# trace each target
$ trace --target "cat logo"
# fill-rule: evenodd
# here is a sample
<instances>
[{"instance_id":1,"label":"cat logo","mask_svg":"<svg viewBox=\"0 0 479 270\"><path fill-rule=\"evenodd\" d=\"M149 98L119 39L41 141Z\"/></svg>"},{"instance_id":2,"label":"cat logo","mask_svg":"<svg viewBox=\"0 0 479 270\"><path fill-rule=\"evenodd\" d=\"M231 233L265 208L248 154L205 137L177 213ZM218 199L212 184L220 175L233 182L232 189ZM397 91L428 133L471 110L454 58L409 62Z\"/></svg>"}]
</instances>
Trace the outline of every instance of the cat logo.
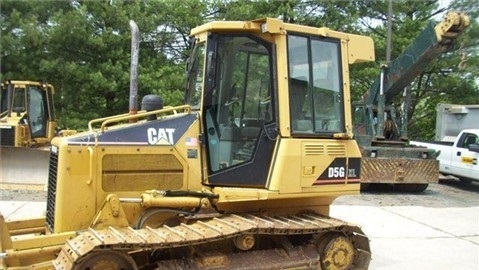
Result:
<instances>
[{"instance_id":1,"label":"cat logo","mask_svg":"<svg viewBox=\"0 0 479 270\"><path fill-rule=\"evenodd\" d=\"M147 132L148 142L151 145L174 145L174 140L173 135L176 129L172 128L157 128L159 129L152 128L148 128Z\"/></svg>"}]
</instances>

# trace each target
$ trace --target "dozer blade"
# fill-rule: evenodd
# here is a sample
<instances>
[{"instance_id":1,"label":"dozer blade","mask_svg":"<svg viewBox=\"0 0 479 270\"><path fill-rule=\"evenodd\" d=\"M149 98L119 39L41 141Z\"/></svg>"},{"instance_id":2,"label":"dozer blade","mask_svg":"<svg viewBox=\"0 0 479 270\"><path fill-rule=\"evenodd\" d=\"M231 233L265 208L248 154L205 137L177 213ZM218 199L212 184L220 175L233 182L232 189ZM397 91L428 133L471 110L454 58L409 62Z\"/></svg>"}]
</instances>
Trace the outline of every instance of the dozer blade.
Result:
<instances>
[{"instance_id":1,"label":"dozer blade","mask_svg":"<svg viewBox=\"0 0 479 270\"><path fill-rule=\"evenodd\" d=\"M2 188L9 185L32 186L46 186L48 179L49 153L48 149L32 148L0 147L1 165L1 170L0 172Z\"/></svg>"}]
</instances>

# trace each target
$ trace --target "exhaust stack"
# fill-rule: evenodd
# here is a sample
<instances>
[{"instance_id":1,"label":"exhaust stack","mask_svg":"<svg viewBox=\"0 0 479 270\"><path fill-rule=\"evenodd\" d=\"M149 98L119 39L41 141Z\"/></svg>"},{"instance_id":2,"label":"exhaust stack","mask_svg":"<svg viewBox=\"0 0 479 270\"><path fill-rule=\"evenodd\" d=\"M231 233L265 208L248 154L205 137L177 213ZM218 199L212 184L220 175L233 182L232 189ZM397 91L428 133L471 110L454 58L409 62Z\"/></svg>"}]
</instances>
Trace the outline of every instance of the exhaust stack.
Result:
<instances>
[{"instance_id":1,"label":"exhaust stack","mask_svg":"<svg viewBox=\"0 0 479 270\"><path fill-rule=\"evenodd\" d=\"M138 73L139 51L139 30L137 24L132 20L130 20L129 23L131 31L132 38L131 43L131 56L130 79L130 88L129 109L129 114L136 114L138 111ZM132 122L136 122L136 118L129 121Z\"/></svg>"}]
</instances>

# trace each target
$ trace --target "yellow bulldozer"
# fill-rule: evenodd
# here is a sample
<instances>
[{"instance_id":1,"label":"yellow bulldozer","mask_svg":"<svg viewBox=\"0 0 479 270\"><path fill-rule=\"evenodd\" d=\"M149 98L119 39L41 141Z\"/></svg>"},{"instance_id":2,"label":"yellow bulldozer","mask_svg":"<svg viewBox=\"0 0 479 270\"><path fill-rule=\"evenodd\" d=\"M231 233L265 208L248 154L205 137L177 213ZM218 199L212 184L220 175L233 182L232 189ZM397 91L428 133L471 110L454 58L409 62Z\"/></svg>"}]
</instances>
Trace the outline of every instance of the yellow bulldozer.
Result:
<instances>
[{"instance_id":1,"label":"yellow bulldozer","mask_svg":"<svg viewBox=\"0 0 479 270\"><path fill-rule=\"evenodd\" d=\"M1 83L0 100L0 131L1 179L2 184L21 183L36 184L43 185L48 175L49 148L51 140L57 135L57 121L54 108L54 102L53 98L55 91L54 87L48 83L35 81L13 80L9 80ZM64 130L60 132L63 135L73 134L77 131L69 130Z\"/></svg>"},{"instance_id":2,"label":"yellow bulldozer","mask_svg":"<svg viewBox=\"0 0 479 270\"><path fill-rule=\"evenodd\" d=\"M328 216L330 205L337 196L360 193L361 154L352 131L349 65L374 60L374 46L371 38L332 30L291 24L271 17L252 21L213 21L191 30L192 47L187 66L187 88L184 106L164 107L161 97L149 94L143 98L138 114L126 114L91 120L87 131L70 136L53 138L50 152L46 216L41 218L6 222L1 218L1 269L289 269L313 268L320 269L367 269L371 258L369 240L358 226Z\"/></svg>"},{"instance_id":3,"label":"yellow bulldozer","mask_svg":"<svg viewBox=\"0 0 479 270\"><path fill-rule=\"evenodd\" d=\"M3 183L20 183L19 179L25 180L30 184L39 184L44 183L47 176L48 159L49 155L48 148L52 139L55 135L57 124L53 103L54 87L50 84L41 82L33 81L7 80L1 84L0 101L0 129L1 181Z\"/></svg>"},{"instance_id":4,"label":"yellow bulldozer","mask_svg":"<svg viewBox=\"0 0 479 270\"><path fill-rule=\"evenodd\" d=\"M22 147L35 147L48 146L51 140L55 135L55 130L57 127L57 123L54 111L53 101L54 89L52 85L46 83L30 81L13 81L9 80L1 84L0 126L1 146Z\"/></svg>"}]
</instances>

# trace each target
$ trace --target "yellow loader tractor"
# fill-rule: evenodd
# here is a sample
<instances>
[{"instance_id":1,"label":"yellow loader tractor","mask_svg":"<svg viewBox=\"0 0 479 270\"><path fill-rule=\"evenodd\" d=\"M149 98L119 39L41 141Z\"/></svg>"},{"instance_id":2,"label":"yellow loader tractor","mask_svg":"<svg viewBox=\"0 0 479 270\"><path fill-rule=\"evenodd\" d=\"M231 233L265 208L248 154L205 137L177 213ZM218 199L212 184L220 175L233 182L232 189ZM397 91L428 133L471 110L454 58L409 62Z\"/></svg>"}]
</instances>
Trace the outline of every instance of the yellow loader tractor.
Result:
<instances>
[{"instance_id":1,"label":"yellow loader tractor","mask_svg":"<svg viewBox=\"0 0 479 270\"><path fill-rule=\"evenodd\" d=\"M3 269L116 269L286 269L290 268L343 269L367 269L371 258L369 242L360 227L328 216L330 205L337 196L360 193L361 154L352 133L349 64L374 60L374 46L371 38L332 30L291 24L272 18L250 21L216 21L207 23L192 30L192 50L187 65L186 106L164 107L160 96L149 95L143 98L140 113L133 115L125 114L90 121L88 131L71 136L53 138L50 154L46 217L13 222L2 222L1 255ZM11 236L26 233L31 235L15 238Z\"/></svg>"}]
</instances>

